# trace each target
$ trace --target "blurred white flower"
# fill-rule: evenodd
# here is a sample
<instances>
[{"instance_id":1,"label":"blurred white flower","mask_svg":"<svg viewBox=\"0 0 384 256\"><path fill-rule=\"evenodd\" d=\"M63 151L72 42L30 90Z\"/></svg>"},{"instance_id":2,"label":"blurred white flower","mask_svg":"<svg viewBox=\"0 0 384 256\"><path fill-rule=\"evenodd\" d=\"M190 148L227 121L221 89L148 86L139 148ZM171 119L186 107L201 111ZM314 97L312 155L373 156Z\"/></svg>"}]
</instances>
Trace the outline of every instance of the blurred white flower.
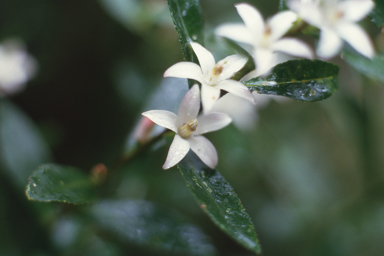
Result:
<instances>
[{"instance_id":1,"label":"blurred white flower","mask_svg":"<svg viewBox=\"0 0 384 256\"><path fill-rule=\"evenodd\" d=\"M213 168L217 165L218 159L216 150L212 143L207 139L199 135L220 129L226 126L231 122L231 118L227 115L223 113L209 113L197 117L200 107L200 91L198 86L196 83L188 92L185 96L182 101L177 115L171 112L162 110L153 110L142 113L142 115L148 118L157 124L175 132L176 134L168 152L167 158L163 166L163 169L167 169L172 167L178 163L183 159L190 149L209 167Z\"/></svg>"},{"instance_id":2,"label":"blurred white flower","mask_svg":"<svg viewBox=\"0 0 384 256\"><path fill-rule=\"evenodd\" d=\"M8 40L0 44L0 97L2 97L13 94L23 89L26 83L36 72L37 64L34 58L28 54L24 48L22 43L17 40Z\"/></svg>"},{"instance_id":3,"label":"blurred white flower","mask_svg":"<svg viewBox=\"0 0 384 256\"><path fill-rule=\"evenodd\" d=\"M211 112L216 112L225 113L229 115L232 119L235 126L244 131L254 128L256 119L256 109L258 108L259 102L255 105L244 99L231 94L226 94L217 101L212 107Z\"/></svg>"},{"instance_id":4,"label":"blurred white flower","mask_svg":"<svg viewBox=\"0 0 384 256\"><path fill-rule=\"evenodd\" d=\"M264 108L266 108L271 101L275 101L282 104L287 102L291 99L281 96L262 94L260 94L255 91L252 93L257 103L256 105L250 103L250 102L238 97L231 94L227 94L220 98L211 109L211 112L216 112L225 113L229 115L232 119L233 123L236 127L242 131L249 131L255 128L258 123L259 119L259 111Z\"/></svg>"},{"instance_id":5,"label":"blurred white flower","mask_svg":"<svg viewBox=\"0 0 384 256\"><path fill-rule=\"evenodd\" d=\"M265 23L261 14L257 9L250 5L245 3L235 5L240 16L244 22L244 24L225 24L218 27L215 31L216 34L244 44L246 45L245 49L249 51L254 60L256 67L256 72L252 75L256 76L268 72L272 67L281 62L279 52L299 57L309 58L313 58L313 54L311 48L301 41L294 38L282 38L291 27L297 18L297 15L291 11L286 11L280 12L273 16Z\"/></svg>"},{"instance_id":6,"label":"blurred white flower","mask_svg":"<svg viewBox=\"0 0 384 256\"><path fill-rule=\"evenodd\" d=\"M248 58L237 54L229 56L220 61L216 64L213 56L209 51L199 44L191 41L191 45L199 61L200 65L190 62L180 62L175 64L166 70L163 77L172 77L187 78L195 80L201 83L202 87L202 91L201 95L204 114L208 112L219 98L221 89L235 95L243 98L255 103L254 99L248 88L238 81L230 80L230 78L246 64Z\"/></svg>"},{"instance_id":7,"label":"blurred white flower","mask_svg":"<svg viewBox=\"0 0 384 256\"><path fill-rule=\"evenodd\" d=\"M368 58L372 58L374 54L374 49L371 40L365 31L358 25L356 23L368 15L375 5L372 0L350 0L346 1L328 0L315 0L311 1L307 0L291 0L287 2L288 7L295 12L305 21L309 24L318 28L321 30L318 46L316 52L319 57L324 58L329 58L333 57L339 53L343 45L343 40L349 43L357 51Z\"/></svg>"}]
</instances>

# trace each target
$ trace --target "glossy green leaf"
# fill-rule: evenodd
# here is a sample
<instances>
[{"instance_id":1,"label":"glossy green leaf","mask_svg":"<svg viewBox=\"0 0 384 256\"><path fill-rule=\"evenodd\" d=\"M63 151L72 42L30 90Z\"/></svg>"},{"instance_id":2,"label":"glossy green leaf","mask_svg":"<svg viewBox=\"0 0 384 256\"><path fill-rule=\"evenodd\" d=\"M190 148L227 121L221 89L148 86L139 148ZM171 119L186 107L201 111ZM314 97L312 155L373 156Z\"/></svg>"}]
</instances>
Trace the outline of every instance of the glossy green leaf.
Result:
<instances>
[{"instance_id":1,"label":"glossy green leaf","mask_svg":"<svg viewBox=\"0 0 384 256\"><path fill-rule=\"evenodd\" d=\"M239 243L253 252L260 253L261 249L252 221L242 205L240 200L230 185L221 175L216 169L211 169L201 162L201 161L194 153L190 152L178 165L179 168L187 184L195 198L202 208L219 227Z\"/></svg>"},{"instance_id":2,"label":"glossy green leaf","mask_svg":"<svg viewBox=\"0 0 384 256\"><path fill-rule=\"evenodd\" d=\"M314 60L302 59L300 60L292 60L276 65L268 76L264 77L257 77L243 83L252 91L256 91L261 94L267 94L285 96L297 100L310 102L323 100L331 96L336 92L338 85L338 77L337 77L339 68L337 65L327 62L319 60Z\"/></svg>"},{"instance_id":3,"label":"glossy green leaf","mask_svg":"<svg viewBox=\"0 0 384 256\"><path fill-rule=\"evenodd\" d=\"M138 200L106 200L97 203L90 208L90 214L99 227L117 236L121 241L130 243L155 251L164 253L167 255L216 255L216 250L209 242L207 237L199 228L188 223L178 215L168 209L162 208L150 202Z\"/></svg>"},{"instance_id":4,"label":"glossy green leaf","mask_svg":"<svg viewBox=\"0 0 384 256\"><path fill-rule=\"evenodd\" d=\"M345 61L357 70L368 77L369 77L375 80L380 80L378 81L384 82L384 56L382 55L376 55L372 60L365 57L355 51L351 49L348 49L343 52L342 57Z\"/></svg>"},{"instance_id":5,"label":"glossy green leaf","mask_svg":"<svg viewBox=\"0 0 384 256\"><path fill-rule=\"evenodd\" d=\"M182 48L185 60L194 62L199 63L190 45L190 41L195 41L203 45L203 31L204 23L201 8L198 0L168 0L168 4L171 16L178 34Z\"/></svg>"},{"instance_id":6,"label":"glossy green leaf","mask_svg":"<svg viewBox=\"0 0 384 256\"><path fill-rule=\"evenodd\" d=\"M81 204L90 202L95 199L95 189L89 176L81 170L74 167L62 166L54 164L46 164L39 167L32 175L26 189L26 194L29 199L44 202L62 202L76 204Z\"/></svg>"},{"instance_id":7,"label":"glossy green leaf","mask_svg":"<svg viewBox=\"0 0 384 256\"><path fill-rule=\"evenodd\" d=\"M384 2L380 1L375 1L375 7L370 14L371 19L372 17L372 22L374 22L376 26L381 27L383 27L384 25Z\"/></svg>"},{"instance_id":8,"label":"glossy green leaf","mask_svg":"<svg viewBox=\"0 0 384 256\"><path fill-rule=\"evenodd\" d=\"M32 120L13 104L10 101L0 100L0 165L11 179L20 187L24 188L28 181L28 178L31 174L33 170L41 164L50 160L50 153L48 147Z\"/></svg>"}]
</instances>

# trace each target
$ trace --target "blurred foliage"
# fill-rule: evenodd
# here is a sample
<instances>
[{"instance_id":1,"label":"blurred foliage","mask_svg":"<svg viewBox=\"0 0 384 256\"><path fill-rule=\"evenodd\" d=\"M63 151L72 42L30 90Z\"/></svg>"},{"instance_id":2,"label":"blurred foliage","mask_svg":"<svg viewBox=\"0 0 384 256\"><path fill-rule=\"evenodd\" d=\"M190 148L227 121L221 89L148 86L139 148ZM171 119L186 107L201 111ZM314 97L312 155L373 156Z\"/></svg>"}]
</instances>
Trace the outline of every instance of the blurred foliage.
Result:
<instances>
[{"instance_id":1,"label":"blurred foliage","mask_svg":"<svg viewBox=\"0 0 384 256\"><path fill-rule=\"evenodd\" d=\"M166 171L161 170L170 142L165 138L158 140L128 164L109 170L109 178L96 186L96 193L101 200L89 205L77 205L28 201L24 194L27 179L40 164L47 161L82 169L86 177L92 167L101 162L110 167L125 148L129 132L133 130L142 110L154 107L174 111L176 101L180 101L187 88L187 82L176 79L162 79L163 72L171 65L182 60L182 52L165 0L125 1L51 0L1 0L0 5L0 41L10 38L18 38L24 41L30 53L38 60L39 72L22 93L0 102L0 255L169 255L181 253L153 249L152 244L161 244L161 237L141 243L130 233L129 228L137 232L145 225L152 224L166 235L174 223L179 236L175 239L188 248L194 248L195 255L253 255L234 241L211 222L194 200L176 168ZM380 79L370 80L336 57L333 61L340 66L338 93L327 100L315 103L304 103L293 100L279 101L277 97L257 109L258 118L254 129L242 132L232 125L218 132L206 135L216 147L219 155L218 169L237 193L255 226L265 255L367 256L384 254L384 246L381 240L384 235L384 135L384 87ZM240 20L233 5L236 1L201 1L207 31L221 22ZM262 10L265 17L276 11L279 5L278 1L247 1ZM223 46L208 36L207 48L219 55ZM160 93L170 83L167 99L152 94ZM374 72L377 67L373 64L374 68L365 70L357 67L359 72ZM117 217L129 220L120 224L113 219ZM141 220L140 216L149 218L154 211L154 220ZM123 10L132 11L132 15L121 16ZM183 91L174 91L179 84ZM144 215L139 213L152 208Z\"/></svg>"}]
</instances>

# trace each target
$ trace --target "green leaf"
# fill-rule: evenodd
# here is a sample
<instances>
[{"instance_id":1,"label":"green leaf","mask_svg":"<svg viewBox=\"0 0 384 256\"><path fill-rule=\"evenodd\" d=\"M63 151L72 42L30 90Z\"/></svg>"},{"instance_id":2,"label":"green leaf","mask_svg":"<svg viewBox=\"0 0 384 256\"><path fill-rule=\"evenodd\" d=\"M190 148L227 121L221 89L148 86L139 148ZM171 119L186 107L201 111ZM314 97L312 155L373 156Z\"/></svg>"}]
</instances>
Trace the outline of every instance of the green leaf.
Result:
<instances>
[{"instance_id":1,"label":"green leaf","mask_svg":"<svg viewBox=\"0 0 384 256\"><path fill-rule=\"evenodd\" d=\"M365 57L358 53L354 50L350 49L346 49L342 54L342 58L349 64L357 70L368 77L375 80L380 80L378 81L384 82L384 56L382 55L376 55L372 60Z\"/></svg>"},{"instance_id":2,"label":"green leaf","mask_svg":"<svg viewBox=\"0 0 384 256\"><path fill-rule=\"evenodd\" d=\"M182 217L168 209L164 209L150 202L138 200L106 200L97 203L90 208L90 214L96 222L101 228L110 232L118 237L124 242L128 241L133 244L168 255L215 255L217 250L209 243L206 235L198 228L186 222Z\"/></svg>"},{"instance_id":3,"label":"green leaf","mask_svg":"<svg viewBox=\"0 0 384 256\"><path fill-rule=\"evenodd\" d=\"M135 0L99 0L99 2L108 14L129 29L138 33L141 33L145 31L149 31L151 27L155 24L163 23L168 25L171 24L166 6L160 5L155 1L147 2L149 1Z\"/></svg>"},{"instance_id":4,"label":"green leaf","mask_svg":"<svg viewBox=\"0 0 384 256\"><path fill-rule=\"evenodd\" d=\"M50 153L48 147L32 120L19 109L9 101L0 101L0 165L11 179L20 187L24 188L28 181L28 178L31 174L33 170L43 163L49 161L50 157Z\"/></svg>"},{"instance_id":5,"label":"green leaf","mask_svg":"<svg viewBox=\"0 0 384 256\"><path fill-rule=\"evenodd\" d=\"M46 164L39 167L32 175L26 189L26 194L29 200L34 200L44 202L62 202L76 204L81 204L90 202L95 199L95 189L89 176L81 170L74 167L55 165L57 164Z\"/></svg>"},{"instance_id":6,"label":"green leaf","mask_svg":"<svg viewBox=\"0 0 384 256\"><path fill-rule=\"evenodd\" d=\"M196 57L190 44L191 41L195 41L203 45L203 31L204 23L201 8L198 0L168 0L168 4L171 16L178 34L182 48L185 60L188 61L194 62L198 64L198 61Z\"/></svg>"},{"instance_id":7,"label":"green leaf","mask_svg":"<svg viewBox=\"0 0 384 256\"><path fill-rule=\"evenodd\" d=\"M281 11L288 10L288 8L286 4L286 0L280 0L279 2L279 6L278 10Z\"/></svg>"},{"instance_id":8,"label":"green leaf","mask_svg":"<svg viewBox=\"0 0 384 256\"><path fill-rule=\"evenodd\" d=\"M285 96L297 100L310 102L323 100L331 96L336 92L338 85L338 79L337 77L339 68L337 65L327 62L319 60L314 60L302 59L300 60L292 60L276 65L267 77L257 77L243 83L248 87L250 91L256 91L261 94L267 94Z\"/></svg>"},{"instance_id":9,"label":"green leaf","mask_svg":"<svg viewBox=\"0 0 384 256\"><path fill-rule=\"evenodd\" d=\"M384 25L384 3L381 1L375 1L375 7L371 13L370 14L371 19L372 17L372 22L374 22L377 27L383 27Z\"/></svg>"},{"instance_id":10,"label":"green leaf","mask_svg":"<svg viewBox=\"0 0 384 256\"><path fill-rule=\"evenodd\" d=\"M239 243L253 252L260 253L261 249L253 224L249 216L246 212L239 199L230 184L226 181L216 169L211 169L201 162L201 160L194 154L190 152L178 165L179 168L192 193L200 206L221 229Z\"/></svg>"}]
</instances>

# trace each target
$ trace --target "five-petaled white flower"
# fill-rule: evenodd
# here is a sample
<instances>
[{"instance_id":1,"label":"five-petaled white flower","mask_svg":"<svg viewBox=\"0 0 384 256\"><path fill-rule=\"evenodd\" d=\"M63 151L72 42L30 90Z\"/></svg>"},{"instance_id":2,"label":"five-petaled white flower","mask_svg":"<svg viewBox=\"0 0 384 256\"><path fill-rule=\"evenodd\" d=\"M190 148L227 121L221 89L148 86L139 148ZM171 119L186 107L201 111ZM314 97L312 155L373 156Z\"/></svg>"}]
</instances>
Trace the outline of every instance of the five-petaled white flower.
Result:
<instances>
[{"instance_id":1,"label":"five-petaled white flower","mask_svg":"<svg viewBox=\"0 0 384 256\"><path fill-rule=\"evenodd\" d=\"M162 110L153 110L142 113L142 115L147 117L155 123L171 130L175 132L176 134L168 152L167 158L163 166L163 169L167 169L175 165L183 159L190 149L209 167L213 168L217 165L218 159L216 150L212 143L207 139L199 135L220 129L226 126L231 122L231 118L227 115L223 113L210 113L197 117L200 107L200 93L198 85L196 83L186 94L182 101L177 115L171 112Z\"/></svg>"},{"instance_id":2,"label":"five-petaled white flower","mask_svg":"<svg viewBox=\"0 0 384 256\"><path fill-rule=\"evenodd\" d=\"M247 88L247 87L240 82L234 80L230 80L231 77L242 68L243 68L247 61L247 57L236 54L227 57L216 64L214 57L209 51L199 44L191 41L191 45L199 61L200 65L190 62L180 62L175 64L166 70L163 77L170 77L187 78L195 80L201 83L202 87L201 96L204 114L208 112L219 98L220 96L220 90L224 90L237 96L248 100L255 104L255 100L251 93Z\"/></svg>"},{"instance_id":3,"label":"five-petaled white flower","mask_svg":"<svg viewBox=\"0 0 384 256\"><path fill-rule=\"evenodd\" d=\"M257 9L246 3L236 4L235 6L240 16L244 22L244 24L225 24L218 27L215 31L216 34L236 41L245 44L245 48L253 57L256 67L257 75L263 74L282 61L279 61L280 56L279 52L299 57L309 58L313 58L313 54L311 48L301 41L293 38L280 38L290 29L297 18L297 15L291 11L283 11L273 16L265 23L261 14Z\"/></svg>"},{"instance_id":4,"label":"five-petaled white flower","mask_svg":"<svg viewBox=\"0 0 384 256\"><path fill-rule=\"evenodd\" d=\"M372 58L374 54L374 49L371 40L365 31L355 23L362 19L371 11L374 6L373 0L350 0L346 1L328 0L317 0L309 1L292 0L286 3L291 10L295 11L304 21L313 26L318 27L321 31L318 46L316 52L319 57L325 58L329 58L333 57L339 53L343 45L343 39L347 42L360 53L368 58Z\"/></svg>"}]
</instances>

